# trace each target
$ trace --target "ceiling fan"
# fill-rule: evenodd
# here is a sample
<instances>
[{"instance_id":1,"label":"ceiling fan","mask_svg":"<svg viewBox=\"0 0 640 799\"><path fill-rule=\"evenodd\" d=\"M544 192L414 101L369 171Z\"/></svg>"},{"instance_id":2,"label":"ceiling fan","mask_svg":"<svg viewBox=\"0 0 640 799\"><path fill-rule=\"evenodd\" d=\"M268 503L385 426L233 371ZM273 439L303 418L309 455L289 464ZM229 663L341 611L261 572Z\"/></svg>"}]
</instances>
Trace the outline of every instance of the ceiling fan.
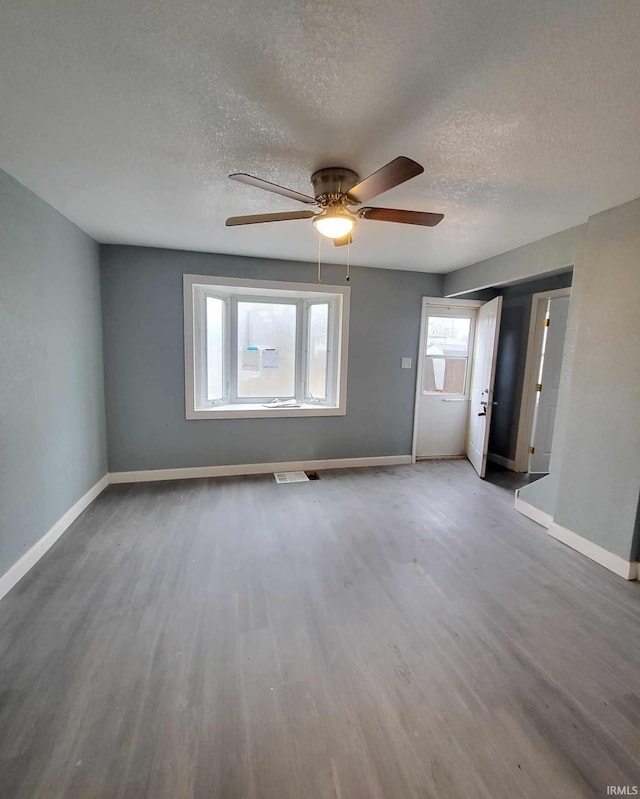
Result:
<instances>
[{"instance_id":1,"label":"ceiling fan","mask_svg":"<svg viewBox=\"0 0 640 799\"><path fill-rule=\"evenodd\" d=\"M353 231L357 218L433 227L443 219L444 214L364 206L364 203L422 173L425 168L408 157L399 156L363 180L352 170L341 167L328 167L314 172L311 177L314 193L313 197L244 173L235 173L228 176L232 179L310 205L319 206L319 212L307 210L230 217L226 221L226 226L232 226L312 218L314 226L319 233L333 240L335 247L351 244Z\"/></svg>"}]
</instances>

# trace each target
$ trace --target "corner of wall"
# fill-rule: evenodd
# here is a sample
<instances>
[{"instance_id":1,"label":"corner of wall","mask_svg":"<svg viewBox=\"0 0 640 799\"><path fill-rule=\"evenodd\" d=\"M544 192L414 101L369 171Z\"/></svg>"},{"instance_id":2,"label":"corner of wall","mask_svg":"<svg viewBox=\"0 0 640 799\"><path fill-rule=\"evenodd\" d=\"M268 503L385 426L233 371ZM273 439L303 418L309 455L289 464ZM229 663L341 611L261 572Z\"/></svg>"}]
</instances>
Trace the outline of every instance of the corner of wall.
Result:
<instances>
[{"instance_id":1,"label":"corner of wall","mask_svg":"<svg viewBox=\"0 0 640 799\"><path fill-rule=\"evenodd\" d=\"M575 264L577 256L587 225L583 224L477 262L449 273L445 274L444 296L456 296L516 281L529 279L564 270Z\"/></svg>"},{"instance_id":2,"label":"corner of wall","mask_svg":"<svg viewBox=\"0 0 640 799\"><path fill-rule=\"evenodd\" d=\"M526 502L541 512L553 517L557 492L557 482L551 473L533 482L523 486L519 490L519 495L520 499Z\"/></svg>"}]
</instances>

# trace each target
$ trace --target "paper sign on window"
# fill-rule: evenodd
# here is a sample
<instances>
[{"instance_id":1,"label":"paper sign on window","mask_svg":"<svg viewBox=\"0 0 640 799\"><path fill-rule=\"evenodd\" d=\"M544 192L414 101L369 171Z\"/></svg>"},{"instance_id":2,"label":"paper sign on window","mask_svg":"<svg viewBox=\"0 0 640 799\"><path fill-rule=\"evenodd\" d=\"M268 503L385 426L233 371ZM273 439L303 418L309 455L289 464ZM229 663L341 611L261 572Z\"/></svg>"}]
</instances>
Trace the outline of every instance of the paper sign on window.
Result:
<instances>
[{"instance_id":1,"label":"paper sign on window","mask_svg":"<svg viewBox=\"0 0 640 799\"><path fill-rule=\"evenodd\" d=\"M273 348L269 348L262 351L262 368L266 370L272 369L278 369L279 363L279 354L277 349Z\"/></svg>"},{"instance_id":2,"label":"paper sign on window","mask_svg":"<svg viewBox=\"0 0 640 799\"><path fill-rule=\"evenodd\" d=\"M247 371L260 371L260 352L257 347L251 347L246 349L242 350L242 370Z\"/></svg>"}]
</instances>

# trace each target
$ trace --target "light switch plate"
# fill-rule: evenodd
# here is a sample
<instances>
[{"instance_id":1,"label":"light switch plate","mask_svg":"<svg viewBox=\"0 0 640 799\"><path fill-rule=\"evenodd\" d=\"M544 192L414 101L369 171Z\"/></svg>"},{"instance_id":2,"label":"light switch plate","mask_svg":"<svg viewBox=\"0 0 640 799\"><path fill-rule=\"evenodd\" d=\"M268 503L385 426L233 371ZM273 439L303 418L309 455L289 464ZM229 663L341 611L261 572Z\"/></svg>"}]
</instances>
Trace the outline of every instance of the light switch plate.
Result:
<instances>
[{"instance_id":1,"label":"light switch plate","mask_svg":"<svg viewBox=\"0 0 640 799\"><path fill-rule=\"evenodd\" d=\"M404 369L410 369L412 365L412 358L410 357L402 357L401 362L401 368Z\"/></svg>"}]
</instances>

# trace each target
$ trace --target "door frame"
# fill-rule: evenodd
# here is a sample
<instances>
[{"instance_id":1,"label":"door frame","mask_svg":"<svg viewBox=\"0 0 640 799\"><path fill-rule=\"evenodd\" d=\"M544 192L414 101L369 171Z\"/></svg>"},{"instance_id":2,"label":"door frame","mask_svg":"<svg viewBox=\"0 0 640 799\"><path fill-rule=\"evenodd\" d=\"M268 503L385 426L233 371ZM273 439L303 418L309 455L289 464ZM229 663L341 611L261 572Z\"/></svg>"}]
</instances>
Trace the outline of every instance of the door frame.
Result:
<instances>
[{"instance_id":1,"label":"door frame","mask_svg":"<svg viewBox=\"0 0 640 799\"><path fill-rule=\"evenodd\" d=\"M418 416L423 373L423 366L425 346L425 311L428 306L439 306L445 308L457 309L470 308L476 309L482 306L485 301L469 300L450 298L422 297L420 316L420 325L418 359L416 374L412 443L411 458L412 463L416 462L418 426Z\"/></svg>"},{"instance_id":2,"label":"door frame","mask_svg":"<svg viewBox=\"0 0 640 799\"><path fill-rule=\"evenodd\" d=\"M571 286L566 288L534 293L532 297L529 329L520 410L518 424L516 451L514 461L516 472L528 472L530 439L532 430L535 401L535 389L537 381L537 372L542 344L543 327L538 321L545 306L549 299L561 297L571 297Z\"/></svg>"}]
</instances>

